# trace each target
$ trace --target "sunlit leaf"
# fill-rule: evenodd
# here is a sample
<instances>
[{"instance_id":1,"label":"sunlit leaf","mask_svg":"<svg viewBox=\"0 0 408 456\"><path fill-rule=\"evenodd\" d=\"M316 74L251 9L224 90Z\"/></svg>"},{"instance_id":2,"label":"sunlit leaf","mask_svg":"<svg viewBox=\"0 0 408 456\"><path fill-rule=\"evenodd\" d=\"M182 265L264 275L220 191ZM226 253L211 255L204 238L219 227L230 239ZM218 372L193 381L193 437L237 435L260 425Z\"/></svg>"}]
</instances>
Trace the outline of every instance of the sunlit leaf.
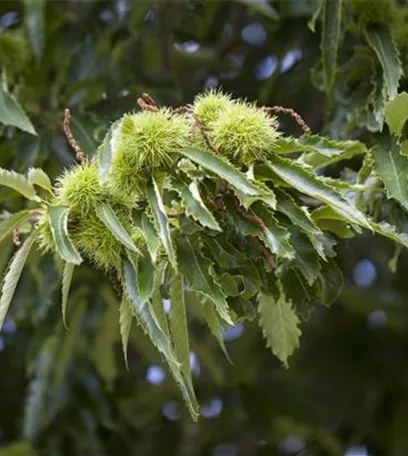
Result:
<instances>
[{"instance_id":1,"label":"sunlit leaf","mask_svg":"<svg viewBox=\"0 0 408 456\"><path fill-rule=\"evenodd\" d=\"M394 99L389 101L386 105L385 110L385 119L392 133L398 136L400 136L405 123L408 119L408 92L403 92L398 94Z\"/></svg>"},{"instance_id":2,"label":"sunlit leaf","mask_svg":"<svg viewBox=\"0 0 408 456\"><path fill-rule=\"evenodd\" d=\"M149 204L153 214L160 239L162 241L164 248L173 267L177 270L177 260L171 237L170 229L165 209L159 187L156 181L154 179L148 188L147 193Z\"/></svg>"},{"instance_id":3,"label":"sunlit leaf","mask_svg":"<svg viewBox=\"0 0 408 456\"><path fill-rule=\"evenodd\" d=\"M21 174L15 172L0 168L0 185L2 185L11 188L19 193L26 198L30 200L36 200L36 195L35 190L32 184Z\"/></svg>"},{"instance_id":4,"label":"sunlit leaf","mask_svg":"<svg viewBox=\"0 0 408 456\"><path fill-rule=\"evenodd\" d=\"M321 179L308 170L286 159L276 156L269 160L268 165L281 179L301 192L328 204L345 219L353 223L366 227L370 229L369 223L364 214L349 202L345 200L342 195L327 184Z\"/></svg>"},{"instance_id":5,"label":"sunlit leaf","mask_svg":"<svg viewBox=\"0 0 408 456\"><path fill-rule=\"evenodd\" d=\"M52 185L50 180L48 176L42 169L38 168L30 168L27 177L30 184L39 186L40 187L47 191L51 192L52 194Z\"/></svg>"},{"instance_id":6,"label":"sunlit leaf","mask_svg":"<svg viewBox=\"0 0 408 456\"><path fill-rule=\"evenodd\" d=\"M199 222L204 226L214 230L221 231L221 229L213 214L208 209L205 205L200 194L198 184L195 180L188 185L181 180L174 179L172 182L172 186L180 195L186 208L186 215Z\"/></svg>"},{"instance_id":7,"label":"sunlit leaf","mask_svg":"<svg viewBox=\"0 0 408 456\"><path fill-rule=\"evenodd\" d=\"M78 265L82 262L82 258L69 237L68 228L68 224L69 208L61 206L51 206L48 210L51 230L59 255L60 253L61 258L70 263Z\"/></svg>"},{"instance_id":8,"label":"sunlit leaf","mask_svg":"<svg viewBox=\"0 0 408 456\"><path fill-rule=\"evenodd\" d=\"M105 203L96 205L96 214L99 218L105 225L110 231L115 238L127 248L134 252L140 253L139 250L126 230L121 223L119 219L113 210L111 206L107 203Z\"/></svg>"},{"instance_id":9,"label":"sunlit leaf","mask_svg":"<svg viewBox=\"0 0 408 456\"><path fill-rule=\"evenodd\" d=\"M259 322L268 346L272 351L283 363L287 368L288 364L288 359L299 345L299 340L301 333L299 327L299 320L293 308L291 301L286 298L282 288L280 288L278 297L262 293L259 294L258 299Z\"/></svg>"},{"instance_id":10,"label":"sunlit leaf","mask_svg":"<svg viewBox=\"0 0 408 456\"><path fill-rule=\"evenodd\" d=\"M267 187L260 183L248 179L244 174L239 171L225 159L215 155L208 151L196 149L186 149L181 152L184 156L227 181L234 189L237 193L244 207L248 208L255 200L262 200L269 206L274 209L276 206L276 198L272 191Z\"/></svg>"}]
</instances>

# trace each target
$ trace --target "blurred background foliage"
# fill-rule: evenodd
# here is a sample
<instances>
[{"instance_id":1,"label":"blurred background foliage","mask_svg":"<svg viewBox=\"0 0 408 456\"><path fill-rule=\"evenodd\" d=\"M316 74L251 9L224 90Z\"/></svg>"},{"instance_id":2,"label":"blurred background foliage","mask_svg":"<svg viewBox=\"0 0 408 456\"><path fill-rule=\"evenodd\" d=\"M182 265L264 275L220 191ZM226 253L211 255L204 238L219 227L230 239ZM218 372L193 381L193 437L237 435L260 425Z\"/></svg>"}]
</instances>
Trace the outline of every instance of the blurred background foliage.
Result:
<instances>
[{"instance_id":1,"label":"blurred background foliage","mask_svg":"<svg viewBox=\"0 0 408 456\"><path fill-rule=\"evenodd\" d=\"M408 254L397 252L391 242L366 234L341 242L338 254L346 279L344 290L331 309L318 308L304 324L301 348L293 357L287 371L269 353L255 324L239 325L224 332L224 340L233 363L227 362L215 339L210 337L196 306L190 306L191 360L202 416L198 424L191 421L175 386L154 349L136 326L132 330L129 358L130 371L125 368L119 340L117 299L103 276L83 265L76 274L69 309L69 331L61 322L59 287L61 271L52 258L31 256L0 339L0 456L63 455L116 455L120 454L200 456L287 455L407 456L408 445L408 284L404 274L408 267ZM191 102L196 93L214 86L265 105L283 105L299 111L313 130L337 138L358 138L372 144L380 139L383 75L379 59L367 43L366 24L382 22L389 28L400 52L402 67L408 67L408 5L404 2L357 0L344 1L339 57L333 86L326 87L322 80L320 35L323 23L310 20L324 2L304 0L241 0L237 1L199 0L93 0L84 1L4 0L0 2L0 62L3 85L17 98L39 135L35 136L12 127L0 126L0 166L24 172L31 166L40 166L53 176L74 162L74 154L64 138L62 126L64 108L71 108L73 133L87 155L92 156L112 121L136 107L137 96L146 91L160 103L174 106ZM9 190L0 190L0 203L5 213L20 210L24 201ZM9 238L0 245L0 266L2 273L14 249ZM292 120L281 117L281 129L289 134L299 134ZM407 227L396 207L378 208L393 212L401 225ZM400 88L408 90L408 81L402 77ZM392 272L394 262L398 261L397 273Z\"/></svg>"}]
</instances>

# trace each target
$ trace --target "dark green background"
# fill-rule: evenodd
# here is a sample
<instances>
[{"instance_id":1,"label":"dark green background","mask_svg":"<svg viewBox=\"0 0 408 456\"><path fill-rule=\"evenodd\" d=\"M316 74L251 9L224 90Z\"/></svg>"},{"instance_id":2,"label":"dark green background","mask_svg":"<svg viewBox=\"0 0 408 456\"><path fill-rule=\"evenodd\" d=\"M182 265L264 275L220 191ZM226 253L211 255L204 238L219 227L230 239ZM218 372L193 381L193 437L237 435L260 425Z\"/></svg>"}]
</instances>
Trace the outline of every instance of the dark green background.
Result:
<instances>
[{"instance_id":1,"label":"dark green background","mask_svg":"<svg viewBox=\"0 0 408 456\"><path fill-rule=\"evenodd\" d=\"M195 356L195 384L203 415L198 423L192 423L175 386L163 368L158 355L137 328L133 328L129 357L130 372L124 366L117 324L117 304L106 278L83 265L75 276L68 320L78 324L68 332L62 327L59 304L59 272L52 258L31 257L0 340L0 455L191 455L198 456L289 455L408 456L408 255L400 255L397 274L387 266L395 251L392 243L366 234L341 242L338 255L345 274L345 290L331 309L318 308L304 325L300 350L291 358L290 369L286 371L265 347L259 329L254 323L227 333L227 346L234 364L229 364L203 325L192 317L191 343ZM320 54L319 24L314 34L307 26L317 3L305 0L259 1L130 1L0 1L0 63L14 92L38 131L38 138L11 128L1 128L0 165L22 171L35 164L54 176L75 160L65 140L62 129L63 109L71 107L73 133L86 153L92 156L111 121L136 108L139 94L149 92L159 103L174 106L192 102L195 94L211 86L221 87L237 97L246 97L263 105L282 105L299 111L314 131L338 137L351 136L372 142L378 140L355 121L367 101L346 79L351 54L363 44L356 25L343 35L332 111L325 95L317 89ZM3 189L0 193L1 208L12 212L22 207L23 200ZM3 271L13 249L9 240L0 246L0 263ZM3 38L10 34L21 34L23 46L9 50ZM288 134L300 133L292 119L280 117L280 128ZM166 378L158 385L148 381L153 373L164 374ZM405 45L402 37L399 43L406 67Z\"/></svg>"}]
</instances>

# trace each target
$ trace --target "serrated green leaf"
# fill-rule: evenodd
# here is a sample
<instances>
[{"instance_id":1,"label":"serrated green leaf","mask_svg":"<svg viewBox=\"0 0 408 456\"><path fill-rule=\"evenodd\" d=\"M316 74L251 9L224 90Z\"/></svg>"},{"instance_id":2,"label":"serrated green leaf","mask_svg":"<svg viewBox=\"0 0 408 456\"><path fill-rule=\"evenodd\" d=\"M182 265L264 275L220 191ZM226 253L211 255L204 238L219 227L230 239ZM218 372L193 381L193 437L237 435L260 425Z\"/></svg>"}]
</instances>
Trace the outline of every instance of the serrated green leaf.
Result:
<instances>
[{"instance_id":1,"label":"serrated green leaf","mask_svg":"<svg viewBox=\"0 0 408 456\"><path fill-rule=\"evenodd\" d=\"M259 322L268 346L272 351L282 362L288 368L288 359L299 345L299 340L301 333L299 326L300 322L292 306L292 302L286 298L281 286L277 297L263 293L258 294L258 302Z\"/></svg>"},{"instance_id":2,"label":"serrated green leaf","mask_svg":"<svg viewBox=\"0 0 408 456\"><path fill-rule=\"evenodd\" d=\"M260 203L258 202L253 205L250 212L254 214L262 220L265 224L266 230L261 230L257 235L271 251L274 254L279 257L290 259L294 258L295 252L290 242L290 235L289 231L280 225L278 221L271 212Z\"/></svg>"},{"instance_id":3,"label":"serrated green leaf","mask_svg":"<svg viewBox=\"0 0 408 456\"><path fill-rule=\"evenodd\" d=\"M69 208L62 206L51 206L48 210L51 231L56 246L61 258L70 263L78 265L82 262L82 258L69 237L68 230L68 224Z\"/></svg>"},{"instance_id":4,"label":"serrated green leaf","mask_svg":"<svg viewBox=\"0 0 408 456\"><path fill-rule=\"evenodd\" d=\"M382 66L384 75L384 88L383 90L384 98L394 99L397 94L398 90L399 81L403 73L402 67L397 46L395 45L390 28L385 24L378 23L369 27L365 31L366 38L368 43L375 52Z\"/></svg>"},{"instance_id":5,"label":"serrated green leaf","mask_svg":"<svg viewBox=\"0 0 408 456\"><path fill-rule=\"evenodd\" d=\"M106 179L110 172L117 146L118 138L119 137L122 123L120 119L114 123L112 125L98 149L99 174L99 178L102 183Z\"/></svg>"},{"instance_id":6,"label":"serrated green leaf","mask_svg":"<svg viewBox=\"0 0 408 456\"><path fill-rule=\"evenodd\" d=\"M321 284L320 280L316 280L311 286L309 284L299 270L291 268L284 271L281 277L283 287L286 297L293 302L296 314L303 320L308 320L316 306L320 303L321 289Z\"/></svg>"},{"instance_id":7,"label":"serrated green leaf","mask_svg":"<svg viewBox=\"0 0 408 456\"><path fill-rule=\"evenodd\" d=\"M69 292L72 280L73 272L76 265L72 263L66 262L64 266L62 284L62 301L61 305L63 322L64 325L67 329L66 318L66 313L68 301Z\"/></svg>"},{"instance_id":8,"label":"serrated green leaf","mask_svg":"<svg viewBox=\"0 0 408 456\"><path fill-rule=\"evenodd\" d=\"M193 181L188 185L180 179L173 179L171 185L175 189L182 199L186 209L186 215L193 218L196 221L201 223L205 227L218 231L222 231L218 223L213 215L205 205L201 197L197 181Z\"/></svg>"},{"instance_id":9,"label":"serrated green leaf","mask_svg":"<svg viewBox=\"0 0 408 456\"><path fill-rule=\"evenodd\" d=\"M364 144L357 141L337 141L315 135L308 135L300 138L299 142L305 146L308 152L301 155L297 162L311 166L316 169L329 166L344 160L349 160L355 156L364 154L368 151Z\"/></svg>"},{"instance_id":10,"label":"serrated green leaf","mask_svg":"<svg viewBox=\"0 0 408 456\"><path fill-rule=\"evenodd\" d=\"M15 292L17 285L29 253L36 238L38 232L33 232L26 240L20 249L15 254L10 263L3 282L2 291L0 301L0 333L2 328L7 312Z\"/></svg>"},{"instance_id":11,"label":"serrated green leaf","mask_svg":"<svg viewBox=\"0 0 408 456\"><path fill-rule=\"evenodd\" d=\"M177 260L171 237L170 229L165 209L159 187L155 179L153 179L147 190L147 195L149 204L154 217L155 223L158 230L159 237L163 245L171 264L176 271L177 269Z\"/></svg>"},{"instance_id":12,"label":"serrated green leaf","mask_svg":"<svg viewBox=\"0 0 408 456\"><path fill-rule=\"evenodd\" d=\"M375 222L370 220L371 225L374 232L378 234L388 238L407 248L408 248L408 233L399 232L396 227L386 222Z\"/></svg>"},{"instance_id":13,"label":"serrated green leaf","mask_svg":"<svg viewBox=\"0 0 408 456\"><path fill-rule=\"evenodd\" d=\"M149 255L138 255L136 260L137 264L137 279L139 292L142 302L148 302L153 294L154 274L154 268L151 259Z\"/></svg>"},{"instance_id":14,"label":"serrated green leaf","mask_svg":"<svg viewBox=\"0 0 408 456\"><path fill-rule=\"evenodd\" d=\"M164 307L164 301L162 293L162 285L167 283L166 274L167 262L162 262L156 266L154 273L153 286L153 292L150 304L152 314L156 322L161 329L163 331L167 338L171 339L170 329L168 319Z\"/></svg>"},{"instance_id":15,"label":"serrated green leaf","mask_svg":"<svg viewBox=\"0 0 408 456\"><path fill-rule=\"evenodd\" d=\"M342 220L336 219L326 219L322 218L317 220L317 223L320 228L325 231L329 231L335 234L338 238L346 239L355 237L355 232L351 229L347 223Z\"/></svg>"},{"instance_id":16,"label":"serrated green leaf","mask_svg":"<svg viewBox=\"0 0 408 456\"><path fill-rule=\"evenodd\" d=\"M182 276L179 274L170 278L169 291L169 296L171 304L169 314L169 322L172 339L176 355L178 360L181 365L181 370L187 382L192 386L192 380L190 362L190 350L188 330L186 309L185 305L184 288L184 281Z\"/></svg>"},{"instance_id":17,"label":"serrated green leaf","mask_svg":"<svg viewBox=\"0 0 408 456\"><path fill-rule=\"evenodd\" d=\"M281 190L277 190L276 193L278 199L277 210L287 216L294 225L299 227L307 236L321 258L326 259L326 254L332 257L333 251L333 241L325 235L312 219L306 207L300 207L289 194Z\"/></svg>"},{"instance_id":18,"label":"serrated green leaf","mask_svg":"<svg viewBox=\"0 0 408 456\"><path fill-rule=\"evenodd\" d=\"M140 253L137 247L128 233L119 220L112 208L108 203L101 203L97 204L95 210L98 217L105 225L110 231L114 237L128 249L136 253Z\"/></svg>"},{"instance_id":19,"label":"serrated green leaf","mask_svg":"<svg viewBox=\"0 0 408 456\"><path fill-rule=\"evenodd\" d=\"M372 149L372 155L374 159L374 169L376 174L384 184L387 192L388 197L396 200L404 207L408 210L408 179L406 170L408 169L408 158L400 154L400 148L396 141L391 137L388 143L384 140Z\"/></svg>"},{"instance_id":20,"label":"serrated green leaf","mask_svg":"<svg viewBox=\"0 0 408 456\"><path fill-rule=\"evenodd\" d=\"M180 151L183 155L195 163L217 175L228 182L235 190L244 207L248 208L255 200L262 200L273 209L276 207L276 199L274 193L269 188L262 184L248 179L244 174L239 171L225 159L208 151L196 149L187 149Z\"/></svg>"},{"instance_id":21,"label":"serrated green leaf","mask_svg":"<svg viewBox=\"0 0 408 456\"><path fill-rule=\"evenodd\" d=\"M327 92L331 91L334 83L337 65L337 57L340 40L341 26L342 0L324 0L322 15L322 39L321 44L323 67L324 87Z\"/></svg>"},{"instance_id":22,"label":"serrated green leaf","mask_svg":"<svg viewBox=\"0 0 408 456\"><path fill-rule=\"evenodd\" d=\"M292 225L289 229L291 234L290 240L292 245L296 252L296 256L293 262L293 267L298 268L305 278L310 286L313 284L318 276L321 269L321 264L315 249L306 236L301 233L297 226Z\"/></svg>"},{"instance_id":23,"label":"serrated green leaf","mask_svg":"<svg viewBox=\"0 0 408 456\"><path fill-rule=\"evenodd\" d=\"M385 107L385 119L392 133L400 137L403 128L405 124L408 119L408 92L402 92L393 99L388 102Z\"/></svg>"},{"instance_id":24,"label":"serrated green leaf","mask_svg":"<svg viewBox=\"0 0 408 456\"><path fill-rule=\"evenodd\" d=\"M146 214L142 214L141 219L141 225L142 229L147 245L153 263L155 263L157 258L157 254L160 242L153 225L148 218Z\"/></svg>"},{"instance_id":25,"label":"serrated green leaf","mask_svg":"<svg viewBox=\"0 0 408 456\"><path fill-rule=\"evenodd\" d=\"M277 220L272 213L259 202L255 203L250 210L246 217L238 212L231 202L225 200L225 203L231 228L244 237L251 236L257 236L268 249L272 253L279 257L290 259L294 257L295 253L289 242L290 234L287 230L280 226ZM258 222L249 217L258 217ZM264 222L264 226L260 225Z\"/></svg>"},{"instance_id":26,"label":"serrated green leaf","mask_svg":"<svg viewBox=\"0 0 408 456\"><path fill-rule=\"evenodd\" d=\"M344 141L333 140L329 138L316 135L304 135L299 138L299 143L308 151L317 153L329 157L334 157L349 153L353 150L354 155L366 153L367 148L362 142L350 140Z\"/></svg>"},{"instance_id":27,"label":"serrated green leaf","mask_svg":"<svg viewBox=\"0 0 408 456\"><path fill-rule=\"evenodd\" d=\"M189 240L180 238L178 243L179 249L179 265L181 273L185 276L189 284L190 289L207 296L214 304L218 313L225 322L232 325L233 323L229 314L227 302L223 294L220 286L211 274L212 262L199 254L194 250Z\"/></svg>"},{"instance_id":28,"label":"serrated green leaf","mask_svg":"<svg viewBox=\"0 0 408 456\"><path fill-rule=\"evenodd\" d=\"M217 280L220 285L222 289L224 294L228 297L236 297L242 294L245 290L244 279L242 275L233 275L225 272L218 275Z\"/></svg>"},{"instance_id":29,"label":"serrated green leaf","mask_svg":"<svg viewBox=\"0 0 408 456\"><path fill-rule=\"evenodd\" d=\"M42 169L38 168L30 168L28 172L28 176L27 177L30 184L39 186L40 187L52 193L52 185L50 180L48 176Z\"/></svg>"},{"instance_id":30,"label":"serrated green leaf","mask_svg":"<svg viewBox=\"0 0 408 456\"><path fill-rule=\"evenodd\" d=\"M327 263L326 263L322 269L319 279L321 284L321 300L323 305L328 306L335 302L341 293L343 287L344 281L343 274L337 265L332 259Z\"/></svg>"},{"instance_id":31,"label":"serrated green leaf","mask_svg":"<svg viewBox=\"0 0 408 456\"><path fill-rule=\"evenodd\" d=\"M370 229L369 223L364 214L343 197L339 192L335 190L320 178L298 164L278 156L272 156L268 164L269 168L288 184L294 187L299 191L328 204L339 214L344 218L355 224L358 224Z\"/></svg>"},{"instance_id":32,"label":"serrated green leaf","mask_svg":"<svg viewBox=\"0 0 408 456\"><path fill-rule=\"evenodd\" d=\"M247 263L247 259L243 253L239 251L225 240L223 236L219 236L215 237L211 236L203 236L204 243L211 251L213 257L220 266L226 268L226 269L235 268L242 266L243 268Z\"/></svg>"},{"instance_id":33,"label":"serrated green leaf","mask_svg":"<svg viewBox=\"0 0 408 456\"><path fill-rule=\"evenodd\" d=\"M11 171L0 168L0 185L8 187L18 192L27 199L31 200L35 200L37 199L35 190L32 184L21 174Z\"/></svg>"},{"instance_id":34,"label":"serrated green leaf","mask_svg":"<svg viewBox=\"0 0 408 456\"><path fill-rule=\"evenodd\" d=\"M180 372L180 367L175 356L172 345L170 340L158 325L150 307L143 305L138 292L136 277L136 273L131 262L126 259L123 263L123 271L124 288L127 296L133 308L134 315L144 331L158 350L164 357L167 362L173 377L180 387L187 405L190 411L192 417L195 421L198 416L198 404L196 400L194 392L188 383L186 383Z\"/></svg>"},{"instance_id":35,"label":"serrated green leaf","mask_svg":"<svg viewBox=\"0 0 408 456\"><path fill-rule=\"evenodd\" d=\"M122 296L120 307L120 316L119 321L121 338L122 344L122 348L126 367L129 371L127 352L133 315L133 311L130 303L126 296Z\"/></svg>"},{"instance_id":36,"label":"serrated green leaf","mask_svg":"<svg viewBox=\"0 0 408 456\"><path fill-rule=\"evenodd\" d=\"M0 123L7 125L14 126L33 135L37 135L37 134L32 124L21 107L13 96L0 87Z\"/></svg>"},{"instance_id":37,"label":"serrated green leaf","mask_svg":"<svg viewBox=\"0 0 408 456\"><path fill-rule=\"evenodd\" d=\"M13 214L9 215L8 217L0 222L0 242L13 233L14 230L17 229L27 221L30 217L31 211L27 210L23 210Z\"/></svg>"},{"instance_id":38,"label":"serrated green leaf","mask_svg":"<svg viewBox=\"0 0 408 456\"><path fill-rule=\"evenodd\" d=\"M342 217L342 216L335 212L331 207L327 206L322 206L322 207L315 209L312 214L312 218L321 229L332 232L341 238L351 238L355 236L354 232Z\"/></svg>"}]
</instances>

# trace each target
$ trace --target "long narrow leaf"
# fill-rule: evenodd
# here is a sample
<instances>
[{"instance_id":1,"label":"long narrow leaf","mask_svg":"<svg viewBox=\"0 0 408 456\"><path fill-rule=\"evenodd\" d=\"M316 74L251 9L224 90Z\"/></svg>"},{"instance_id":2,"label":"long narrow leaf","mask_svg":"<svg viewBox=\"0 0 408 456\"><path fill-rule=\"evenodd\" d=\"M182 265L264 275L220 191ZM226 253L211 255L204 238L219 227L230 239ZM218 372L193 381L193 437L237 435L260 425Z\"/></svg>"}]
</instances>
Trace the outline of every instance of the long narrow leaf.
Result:
<instances>
[{"instance_id":1,"label":"long narrow leaf","mask_svg":"<svg viewBox=\"0 0 408 456\"><path fill-rule=\"evenodd\" d=\"M384 141L379 145L375 146L372 150L372 155L374 159L374 168L375 172L385 185L388 197L396 200L404 207L408 210L408 180L406 171L408 168L408 158L400 154L400 148L397 142L391 137L389 142Z\"/></svg>"},{"instance_id":2,"label":"long narrow leaf","mask_svg":"<svg viewBox=\"0 0 408 456\"><path fill-rule=\"evenodd\" d=\"M384 77L384 98L394 99L397 94L398 90L399 81L403 73L402 66L399 56L398 48L394 42L389 25L379 23L374 26L370 25L365 31L366 38L368 43L376 53L383 69Z\"/></svg>"},{"instance_id":3,"label":"long narrow leaf","mask_svg":"<svg viewBox=\"0 0 408 456\"><path fill-rule=\"evenodd\" d=\"M182 199L186 209L186 215L193 218L204 226L217 231L222 231L214 216L205 205L200 194L197 182L193 181L188 185L184 182L180 180L172 179L172 186L179 194Z\"/></svg>"},{"instance_id":4,"label":"long narrow leaf","mask_svg":"<svg viewBox=\"0 0 408 456\"><path fill-rule=\"evenodd\" d=\"M132 263L126 259L123 264L123 275L125 291L133 308L135 316L146 334L166 360L168 364L173 377L180 387L193 419L196 420L198 416L198 404L196 400L194 392L190 386L183 378L180 371L180 366L177 361L170 339L164 333L157 324L152 314L149 306L144 306L141 301L137 286L135 270Z\"/></svg>"},{"instance_id":5,"label":"long narrow leaf","mask_svg":"<svg viewBox=\"0 0 408 456\"><path fill-rule=\"evenodd\" d=\"M179 266L182 273L187 279L189 283L190 289L207 296L214 304L219 314L224 321L232 325L233 323L229 314L228 304L220 286L209 272L212 265L211 261L197 254L189 241L185 239L179 239Z\"/></svg>"},{"instance_id":6,"label":"long narrow leaf","mask_svg":"<svg viewBox=\"0 0 408 456\"><path fill-rule=\"evenodd\" d=\"M120 307L120 319L119 319L121 339L123 352L126 368L129 369L127 351L130 334L132 320L133 318L133 314L131 305L127 297L123 295Z\"/></svg>"},{"instance_id":7,"label":"long narrow leaf","mask_svg":"<svg viewBox=\"0 0 408 456\"><path fill-rule=\"evenodd\" d=\"M370 225L364 214L343 197L340 193L328 185L325 181L301 166L289 160L276 156L272 156L268 164L269 168L284 181L295 188L299 191L317 199L329 205L344 218L352 223L357 224L370 229Z\"/></svg>"},{"instance_id":8,"label":"long narrow leaf","mask_svg":"<svg viewBox=\"0 0 408 456\"><path fill-rule=\"evenodd\" d=\"M324 85L327 92L331 90L333 85L336 71L338 50L340 41L342 4L342 0L324 0L322 18L322 40L321 44L324 75Z\"/></svg>"},{"instance_id":9,"label":"long narrow leaf","mask_svg":"<svg viewBox=\"0 0 408 456\"><path fill-rule=\"evenodd\" d=\"M170 261L175 270L177 270L177 263L176 256L171 237L170 229L165 209L157 182L153 179L147 190L148 201L154 217L159 236Z\"/></svg>"},{"instance_id":10,"label":"long narrow leaf","mask_svg":"<svg viewBox=\"0 0 408 456\"><path fill-rule=\"evenodd\" d=\"M70 288L72 280L73 272L76 265L72 263L66 262L64 266L63 274L62 287L62 299L61 306L63 322L64 326L67 327L66 320L66 313Z\"/></svg>"},{"instance_id":11,"label":"long narrow leaf","mask_svg":"<svg viewBox=\"0 0 408 456\"><path fill-rule=\"evenodd\" d=\"M1 331L7 312L13 297L20 277L30 251L38 233L33 232L26 240L21 248L17 252L12 259L9 266L8 271L4 279L0 301L0 331Z\"/></svg>"},{"instance_id":12,"label":"long narrow leaf","mask_svg":"<svg viewBox=\"0 0 408 456\"><path fill-rule=\"evenodd\" d=\"M115 238L120 242L128 249L136 253L140 253L137 247L128 233L119 220L112 208L108 203L103 203L96 205L96 214L98 217L105 225L110 231Z\"/></svg>"},{"instance_id":13,"label":"long narrow leaf","mask_svg":"<svg viewBox=\"0 0 408 456\"><path fill-rule=\"evenodd\" d=\"M48 209L51 230L59 255L66 261L78 265L82 262L82 259L69 237L68 230L68 224L69 208L62 206L53 206Z\"/></svg>"},{"instance_id":14,"label":"long narrow leaf","mask_svg":"<svg viewBox=\"0 0 408 456\"><path fill-rule=\"evenodd\" d=\"M262 184L248 179L245 175L238 170L225 159L208 151L196 149L185 149L180 152L192 161L212 172L228 182L234 189L245 207L248 208L255 200L262 200L273 209L276 207L276 199L274 193L269 188Z\"/></svg>"},{"instance_id":15,"label":"long narrow leaf","mask_svg":"<svg viewBox=\"0 0 408 456\"><path fill-rule=\"evenodd\" d=\"M190 363L190 352L189 341L184 293L184 281L182 276L178 274L171 279L170 284L170 289L169 293L171 304L169 315L170 331L171 331L175 352L178 360L181 364L181 370L188 382L192 385L192 381Z\"/></svg>"},{"instance_id":16,"label":"long narrow leaf","mask_svg":"<svg viewBox=\"0 0 408 456\"><path fill-rule=\"evenodd\" d=\"M118 139L120 134L122 122L119 120L114 123L109 130L104 139L101 145L98 150L99 168L99 178L102 183L106 179L110 172L114 157L117 146Z\"/></svg>"}]
</instances>

